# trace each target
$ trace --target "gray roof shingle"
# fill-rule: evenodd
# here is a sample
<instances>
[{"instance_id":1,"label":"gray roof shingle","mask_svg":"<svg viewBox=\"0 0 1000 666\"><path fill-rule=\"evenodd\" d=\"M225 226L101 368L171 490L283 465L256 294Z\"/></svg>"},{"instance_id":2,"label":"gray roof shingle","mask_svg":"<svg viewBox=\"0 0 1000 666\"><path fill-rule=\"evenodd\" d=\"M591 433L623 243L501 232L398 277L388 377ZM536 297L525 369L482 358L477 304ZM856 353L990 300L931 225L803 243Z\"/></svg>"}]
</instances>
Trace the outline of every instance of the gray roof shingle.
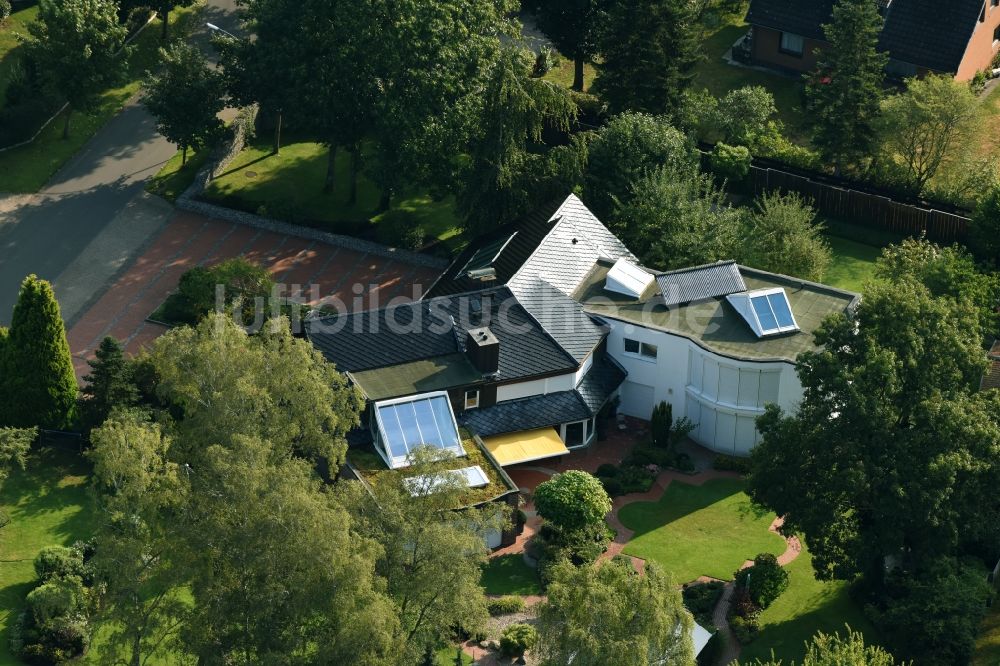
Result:
<instances>
[{"instance_id":1,"label":"gray roof shingle","mask_svg":"<svg viewBox=\"0 0 1000 666\"><path fill-rule=\"evenodd\" d=\"M505 381L558 372L570 372L578 368L578 363L554 341L517 301L509 289L499 288L453 297L445 297L404 304L379 310L314 319L306 322L306 335L317 349L341 371L357 372L433 358L462 351L467 330L488 325L500 343L498 380Z\"/></svg>"},{"instance_id":2,"label":"gray roof shingle","mask_svg":"<svg viewBox=\"0 0 1000 666\"><path fill-rule=\"evenodd\" d=\"M656 280L665 306L670 307L684 303L695 302L745 291L746 286L736 261L726 261L663 273L657 276Z\"/></svg>"},{"instance_id":3,"label":"gray roof shingle","mask_svg":"<svg viewBox=\"0 0 1000 666\"><path fill-rule=\"evenodd\" d=\"M600 344L607 332L587 315L580 304L542 279L536 278L533 284L520 290L518 300L543 328L568 353L578 362L582 362Z\"/></svg>"},{"instance_id":4,"label":"gray roof shingle","mask_svg":"<svg viewBox=\"0 0 1000 666\"><path fill-rule=\"evenodd\" d=\"M596 415L610 397L620 386L627 376L627 372L611 357L605 355L597 360L581 381L576 389L592 414Z\"/></svg>"},{"instance_id":5,"label":"gray roof shingle","mask_svg":"<svg viewBox=\"0 0 1000 666\"><path fill-rule=\"evenodd\" d=\"M580 395L575 391L563 391L524 399L499 403L491 407L466 411L461 416L459 420L482 437L487 437L502 434L552 426L574 421L581 421L591 417L591 413Z\"/></svg>"}]
</instances>

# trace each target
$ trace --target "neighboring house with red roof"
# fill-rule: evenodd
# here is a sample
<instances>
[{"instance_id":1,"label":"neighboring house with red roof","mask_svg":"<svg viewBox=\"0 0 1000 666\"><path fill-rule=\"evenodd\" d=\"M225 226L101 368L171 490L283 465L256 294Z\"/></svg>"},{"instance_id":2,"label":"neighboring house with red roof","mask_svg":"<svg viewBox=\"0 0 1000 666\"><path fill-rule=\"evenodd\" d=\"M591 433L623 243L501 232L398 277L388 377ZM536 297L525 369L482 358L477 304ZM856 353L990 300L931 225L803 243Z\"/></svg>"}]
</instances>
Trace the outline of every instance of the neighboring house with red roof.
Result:
<instances>
[{"instance_id":1,"label":"neighboring house with red roof","mask_svg":"<svg viewBox=\"0 0 1000 666\"><path fill-rule=\"evenodd\" d=\"M989 364L985 373L981 381L981 390L992 389L1000 389L1000 340L995 340L990 351L988 353L988 360Z\"/></svg>"},{"instance_id":2,"label":"neighboring house with red roof","mask_svg":"<svg viewBox=\"0 0 1000 666\"><path fill-rule=\"evenodd\" d=\"M879 47L890 55L889 73L899 77L922 75L933 72L950 74L959 80L971 80L978 71L988 69L1000 47L1000 0L878 0L885 20ZM810 72L816 65L815 51L826 44L822 26L830 22L834 0L751 0L746 21L752 26L750 52L753 63L795 72Z\"/></svg>"}]
</instances>

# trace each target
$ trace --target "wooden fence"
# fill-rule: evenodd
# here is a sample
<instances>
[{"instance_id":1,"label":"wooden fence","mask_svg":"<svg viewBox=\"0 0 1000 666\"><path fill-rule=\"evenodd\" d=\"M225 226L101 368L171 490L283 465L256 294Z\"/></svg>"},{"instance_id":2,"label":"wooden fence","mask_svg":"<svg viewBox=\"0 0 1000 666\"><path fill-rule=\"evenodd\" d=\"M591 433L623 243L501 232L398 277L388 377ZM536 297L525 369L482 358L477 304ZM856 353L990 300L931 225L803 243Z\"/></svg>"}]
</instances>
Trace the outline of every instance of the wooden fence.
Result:
<instances>
[{"instance_id":1,"label":"wooden fence","mask_svg":"<svg viewBox=\"0 0 1000 666\"><path fill-rule=\"evenodd\" d=\"M925 233L930 240L942 243L964 242L970 219L959 214L898 202L888 197L859 191L833 185L778 169L756 165L751 166L750 180L752 189L755 195L777 191L787 191L796 192L812 200L815 207L823 214L849 222L877 227L892 232L910 235Z\"/></svg>"}]
</instances>

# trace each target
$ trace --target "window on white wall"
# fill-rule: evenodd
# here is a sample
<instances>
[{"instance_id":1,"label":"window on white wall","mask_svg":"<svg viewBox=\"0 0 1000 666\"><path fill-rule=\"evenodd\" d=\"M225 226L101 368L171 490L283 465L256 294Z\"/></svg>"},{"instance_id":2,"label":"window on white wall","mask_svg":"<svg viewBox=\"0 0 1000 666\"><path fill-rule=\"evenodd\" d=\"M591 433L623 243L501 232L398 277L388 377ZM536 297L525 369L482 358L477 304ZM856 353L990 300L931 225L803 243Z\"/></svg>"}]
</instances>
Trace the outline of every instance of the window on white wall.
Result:
<instances>
[{"instance_id":1,"label":"window on white wall","mask_svg":"<svg viewBox=\"0 0 1000 666\"><path fill-rule=\"evenodd\" d=\"M658 355L658 349L656 345L651 344L628 338L623 338L624 353L633 355L652 360L656 359Z\"/></svg>"}]
</instances>

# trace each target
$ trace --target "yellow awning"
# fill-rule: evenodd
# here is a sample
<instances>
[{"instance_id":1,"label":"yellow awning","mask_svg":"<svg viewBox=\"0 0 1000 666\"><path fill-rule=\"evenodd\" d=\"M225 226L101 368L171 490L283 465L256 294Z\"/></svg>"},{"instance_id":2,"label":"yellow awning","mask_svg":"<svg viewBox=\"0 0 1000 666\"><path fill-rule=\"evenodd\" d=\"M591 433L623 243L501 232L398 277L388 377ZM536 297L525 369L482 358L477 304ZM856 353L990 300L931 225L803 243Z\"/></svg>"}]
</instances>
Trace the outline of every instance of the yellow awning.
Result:
<instances>
[{"instance_id":1,"label":"yellow awning","mask_svg":"<svg viewBox=\"0 0 1000 666\"><path fill-rule=\"evenodd\" d=\"M483 439L484 444L501 466L532 461L569 453L559 434L553 427L543 428L500 435Z\"/></svg>"}]
</instances>

